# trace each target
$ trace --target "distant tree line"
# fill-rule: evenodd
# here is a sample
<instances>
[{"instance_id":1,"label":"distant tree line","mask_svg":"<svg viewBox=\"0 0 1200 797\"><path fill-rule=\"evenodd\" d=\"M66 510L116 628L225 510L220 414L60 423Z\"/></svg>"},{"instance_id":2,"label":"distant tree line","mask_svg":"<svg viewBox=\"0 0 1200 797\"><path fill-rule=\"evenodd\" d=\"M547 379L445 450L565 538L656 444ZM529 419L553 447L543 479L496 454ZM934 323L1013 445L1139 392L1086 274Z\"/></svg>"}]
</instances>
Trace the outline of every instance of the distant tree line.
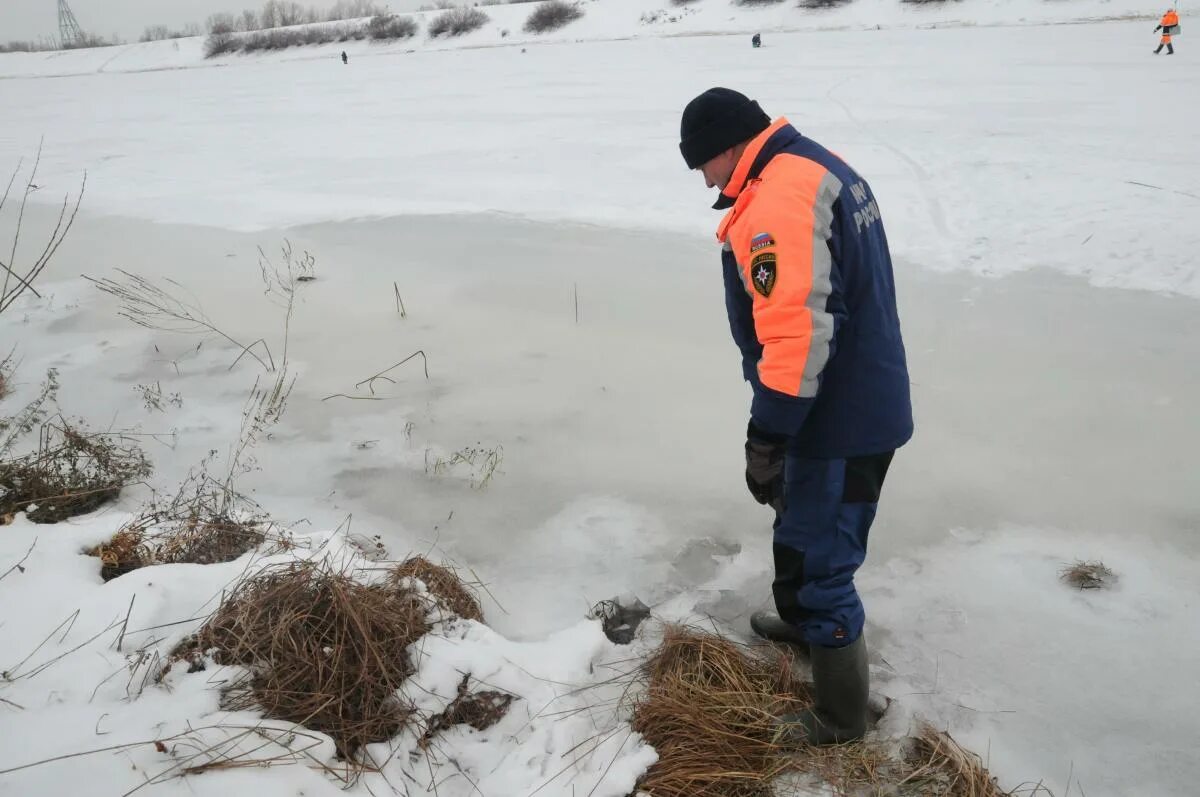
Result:
<instances>
[{"instance_id":1,"label":"distant tree line","mask_svg":"<svg viewBox=\"0 0 1200 797\"><path fill-rule=\"evenodd\" d=\"M87 34L75 41L65 43L49 37L43 37L36 41L12 41L5 43L0 43L0 53L21 52L42 52L115 46L125 43L115 35L110 39L91 34Z\"/></svg>"},{"instance_id":2,"label":"distant tree line","mask_svg":"<svg viewBox=\"0 0 1200 797\"><path fill-rule=\"evenodd\" d=\"M375 0L338 0L328 11L322 12L313 7L305 7L293 0L267 0L259 12L248 8L239 14L221 13L210 15L203 28L194 22L177 29L163 24L147 26L140 38L141 43L202 36L205 29L212 34L259 31L297 25L381 16L387 16L387 8ZM109 46L125 43L115 36L110 39L86 34L81 40L63 44L52 38L44 37L36 41L13 41L0 44L0 53L17 52L36 52Z\"/></svg>"},{"instance_id":3,"label":"distant tree line","mask_svg":"<svg viewBox=\"0 0 1200 797\"><path fill-rule=\"evenodd\" d=\"M204 36L204 30L198 23L190 22L178 29L172 30L166 25L151 25L142 32L142 38L137 41L150 42L159 42L166 41L170 38L190 38L194 36Z\"/></svg>"},{"instance_id":4,"label":"distant tree line","mask_svg":"<svg viewBox=\"0 0 1200 797\"><path fill-rule=\"evenodd\" d=\"M172 29L165 25L148 26L140 38L141 42L159 41L186 38L200 36L203 32L201 26L197 23L190 23L179 29Z\"/></svg>"},{"instance_id":5,"label":"distant tree line","mask_svg":"<svg viewBox=\"0 0 1200 797\"><path fill-rule=\"evenodd\" d=\"M208 19L205 26L210 34L225 34L266 30L299 25L387 15L386 8L373 0L339 0L328 12L322 12L311 6L306 8L293 0L268 0L259 12L248 8L239 14L225 13L212 14Z\"/></svg>"},{"instance_id":6,"label":"distant tree line","mask_svg":"<svg viewBox=\"0 0 1200 797\"><path fill-rule=\"evenodd\" d=\"M418 29L417 23L409 17L380 15L370 19L367 23L355 22L292 26L243 32L221 32L210 34L205 42L205 57L210 58L235 52L250 53L266 50L276 50L299 46L365 40L388 41L415 36Z\"/></svg>"}]
</instances>

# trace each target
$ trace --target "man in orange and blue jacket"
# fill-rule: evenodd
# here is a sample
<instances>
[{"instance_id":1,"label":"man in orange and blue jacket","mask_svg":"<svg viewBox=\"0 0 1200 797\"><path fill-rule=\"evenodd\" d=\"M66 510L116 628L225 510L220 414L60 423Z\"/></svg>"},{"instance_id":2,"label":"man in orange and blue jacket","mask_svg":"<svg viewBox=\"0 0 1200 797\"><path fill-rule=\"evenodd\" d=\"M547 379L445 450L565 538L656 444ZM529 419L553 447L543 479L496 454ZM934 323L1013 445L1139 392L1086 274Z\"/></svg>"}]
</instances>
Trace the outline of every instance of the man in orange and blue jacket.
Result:
<instances>
[{"instance_id":1,"label":"man in orange and blue jacket","mask_svg":"<svg viewBox=\"0 0 1200 797\"><path fill-rule=\"evenodd\" d=\"M1169 55L1174 53L1172 41L1172 34L1177 30L1179 23L1178 13L1173 8L1167 10L1160 21L1160 24L1155 28L1155 32L1162 31L1162 35L1159 46L1154 52L1154 54L1159 54L1165 45Z\"/></svg>"},{"instance_id":2,"label":"man in orange and blue jacket","mask_svg":"<svg viewBox=\"0 0 1200 797\"><path fill-rule=\"evenodd\" d=\"M730 89L713 88L694 99L683 111L680 148L688 167L702 171L708 186L722 189L715 208L728 210L719 228L729 322L753 396L745 446L747 484L756 501L775 509L773 594L778 613L759 612L750 621L758 635L803 646L811 657L816 698L813 710L783 718L785 733L798 741L820 744L846 742L865 733L869 683L863 607L852 580L863 560L883 481L896 450L910 439L913 429L908 370L898 316L892 263L878 205L867 182L837 156L801 134L783 118L772 122L756 102Z\"/></svg>"}]
</instances>

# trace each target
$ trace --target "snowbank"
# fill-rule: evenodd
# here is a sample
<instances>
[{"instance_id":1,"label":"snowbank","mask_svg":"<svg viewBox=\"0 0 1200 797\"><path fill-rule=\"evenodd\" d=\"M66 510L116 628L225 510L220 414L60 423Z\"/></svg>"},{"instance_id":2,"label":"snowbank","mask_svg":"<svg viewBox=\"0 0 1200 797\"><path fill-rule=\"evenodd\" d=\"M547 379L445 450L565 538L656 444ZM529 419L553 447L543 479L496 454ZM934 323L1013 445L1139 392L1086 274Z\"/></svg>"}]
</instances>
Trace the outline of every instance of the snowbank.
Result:
<instances>
[{"instance_id":1,"label":"snowbank","mask_svg":"<svg viewBox=\"0 0 1200 797\"><path fill-rule=\"evenodd\" d=\"M25 607L20 613L5 612L3 682L0 725L10 743L0 755L0 794L59 794L66 782L81 797L126 793L151 781L166 793L217 794L248 788L265 795L346 793L335 774L341 767L330 739L299 726L220 708L220 690L236 672L210 664L206 671L190 672L186 661L169 664L168 655L212 611L229 585L261 569L320 558L347 572L377 568L337 531L297 536L298 550L273 557L246 556L224 565L164 565L138 570L102 584L98 560L80 552L111 535L129 516L112 511L56 526L36 526L21 518L0 534L0 563L16 562L28 551L21 570L9 572L0 584L0 605ZM418 670L404 686L419 713L438 714L455 698L464 675L515 697L502 721L483 732L460 725L441 731L427 750L412 731L365 751L382 771L365 775L348 793L366 795L391 783L413 782L444 795L568 794L573 790L611 797L624 797L656 755L617 716L612 703L611 664L630 655L606 640L597 622L585 621L537 643L511 642L473 620L438 623L411 651ZM220 774L222 759L245 766ZM55 756L75 757L20 769Z\"/></svg>"}]
</instances>

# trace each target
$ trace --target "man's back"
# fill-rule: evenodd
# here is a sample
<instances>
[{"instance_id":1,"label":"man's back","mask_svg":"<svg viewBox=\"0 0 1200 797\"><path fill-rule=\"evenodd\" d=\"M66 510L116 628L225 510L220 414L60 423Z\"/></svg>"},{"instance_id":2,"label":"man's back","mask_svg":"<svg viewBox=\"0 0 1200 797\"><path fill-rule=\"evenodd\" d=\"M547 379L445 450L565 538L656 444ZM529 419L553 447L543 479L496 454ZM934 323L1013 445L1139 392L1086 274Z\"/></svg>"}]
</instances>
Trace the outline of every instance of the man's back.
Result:
<instances>
[{"instance_id":1,"label":"man's back","mask_svg":"<svg viewBox=\"0 0 1200 797\"><path fill-rule=\"evenodd\" d=\"M768 392L774 401L809 402L792 447L807 456L827 458L852 457L892 450L906 443L913 433L908 373L898 317L892 264L879 208L868 184L847 163L785 123L775 124L753 161L747 187L726 222L732 257L726 257L728 304L734 336L743 352L745 374L757 393ZM760 379L760 364L771 333L754 320L753 295L747 291L744 279L729 279L730 266L740 273L747 263L737 263L754 252L737 253L739 240L764 234L783 237L768 226L786 224L788 237L811 241L808 252L797 255L811 262L789 263L781 251L776 280L805 279L804 270L811 268L813 281L829 280L824 308L788 307L788 313L813 313L815 329L827 316L834 326L815 397L783 396Z\"/></svg>"}]
</instances>

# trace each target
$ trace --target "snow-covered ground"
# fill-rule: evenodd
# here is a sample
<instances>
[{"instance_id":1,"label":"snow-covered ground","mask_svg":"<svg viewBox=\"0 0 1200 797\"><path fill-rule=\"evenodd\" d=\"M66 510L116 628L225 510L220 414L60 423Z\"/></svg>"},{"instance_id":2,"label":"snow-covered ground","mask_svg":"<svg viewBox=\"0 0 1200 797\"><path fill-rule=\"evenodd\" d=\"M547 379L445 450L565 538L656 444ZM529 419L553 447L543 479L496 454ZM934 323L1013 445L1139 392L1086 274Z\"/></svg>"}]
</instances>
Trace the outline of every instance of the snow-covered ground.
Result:
<instances>
[{"instance_id":1,"label":"snow-covered ground","mask_svg":"<svg viewBox=\"0 0 1200 797\"><path fill-rule=\"evenodd\" d=\"M919 433L896 460L862 579L878 691L894 699L895 721L923 713L983 753L1007 786L1041 778L1060 795L1189 795L1200 781L1193 663L1200 658L1197 606L1200 356L1200 163L1192 141L1200 116L1190 97L1200 76L1182 35L1175 59L1152 58L1151 22L1075 26L770 32L758 52L743 37L700 36L415 52L359 47L347 67L316 51L206 62L164 43L107 55L129 73L98 73L97 53L0 57L0 164L13 164L46 137L38 202L49 203L89 174L85 213L42 284L43 294L0 317L0 354L15 345L22 361L13 407L30 394L47 366L61 370L63 408L100 426L175 433L171 446L150 444L158 485L169 487L209 451L232 442L255 368L226 346L137 328L117 318L115 304L75 275L109 276L116 267L185 285L234 337L279 339L280 315L261 293L256 246L275 252L285 236L316 256L317 281L304 286L290 341L299 382L284 422L256 452L260 468L245 481L280 520L306 520L319 540L352 513L355 534L380 534L394 555L437 547L480 574L500 604L486 607L497 637L472 636L477 661L526 697L511 733L520 765L497 767L466 732L450 739L448 756L494 776L487 797L528 794L573 760L562 755L612 720L585 715L522 729L545 699L610 677L604 664L624 657L580 617L595 601L633 591L670 619L709 614L735 628L769 599L769 518L744 495L739 452L748 398L726 329L707 193L676 152L678 110L694 93L715 83L742 89L850 159L876 187L895 251ZM0 668L11 669L67 615L85 609L68 637L41 649L32 666L103 630L138 592L131 625L142 628L191 617L246 564L142 571L102 585L96 561L75 552L106 537L141 500L134 490L116 508L62 528L20 522L0 532L0 573L39 539L24 571L0 580ZM181 676L175 690L126 701L125 675L92 692L123 660L106 637L42 674L0 690L0 717L2 770L46 757L177 733L220 717L211 685ZM132 760L110 753L0 776L0 794L121 794L170 765L143 749ZM182 793L334 793L324 776L295 769L212 773L154 788ZM615 772L602 773L618 751L606 747L540 792L618 794L647 754L631 739ZM501 472L481 491L466 470L430 476L427 460L468 446L503 449ZM1114 591L1076 594L1057 583L1057 568L1075 558L1101 558L1121 575ZM935 13L1010 23L1052 7L1060 20L1091 15L1111 4L1015 4L1003 21L968 1ZM412 361L371 401L330 398L420 349L428 355L430 378ZM133 387L157 381L184 402L161 413L145 410ZM40 203L25 220L27 231L47 229L51 210ZM441 794L474 793L464 776L441 783ZM722 5L705 0L702 11L717 29ZM1112 3L1116 15L1159 9ZM408 317L397 316L392 284L402 293Z\"/></svg>"},{"instance_id":2,"label":"snow-covered ground","mask_svg":"<svg viewBox=\"0 0 1200 797\"><path fill-rule=\"evenodd\" d=\"M481 6L488 19L480 28L459 37L430 38L425 34L429 23L442 11L405 12L420 26L418 36L392 43L352 42L292 49L254 56L254 60L286 61L335 58L343 49L353 56L437 51L535 44L763 32L853 30L977 26L1067 24L1111 19L1155 19L1163 10L1144 0L972 0L965 2L904 3L899 0L857 0L836 8L808 9L787 0L743 6L723 0L686 0L678 5L669 0L581 0L582 17L559 30L537 34L524 31L525 22L535 5L527 4ZM203 62L203 38L189 38L72 52L18 53L0 60L0 74L38 76L122 72L229 65L244 60L236 55ZM349 20L332 25L351 25L366 21Z\"/></svg>"},{"instance_id":3,"label":"snow-covered ground","mask_svg":"<svg viewBox=\"0 0 1200 797\"><path fill-rule=\"evenodd\" d=\"M736 85L850 157L889 205L890 236L900 253L921 266L1000 275L1039 266L1086 276L1095 284L1200 294L1188 221L1200 206L1200 190L1185 180L1197 163L1193 138L1197 71L1182 35L1177 56L1150 58L1156 39L1144 22L1095 25L935 30L864 30L768 35L764 49L752 51L745 37L694 37L363 56L344 68L331 51L319 61L221 59L226 68L81 75L69 80L0 80L0 104L22 111L5 119L2 148L10 160L47 135L46 176L63 180L87 167L92 180L90 208L155 220L248 229L369 216L497 211L529 217L709 234L712 214L698 213L704 186L680 167L676 151L679 107L709 85ZM0 75L19 69L27 60L20 55L0 57Z\"/></svg>"}]
</instances>

